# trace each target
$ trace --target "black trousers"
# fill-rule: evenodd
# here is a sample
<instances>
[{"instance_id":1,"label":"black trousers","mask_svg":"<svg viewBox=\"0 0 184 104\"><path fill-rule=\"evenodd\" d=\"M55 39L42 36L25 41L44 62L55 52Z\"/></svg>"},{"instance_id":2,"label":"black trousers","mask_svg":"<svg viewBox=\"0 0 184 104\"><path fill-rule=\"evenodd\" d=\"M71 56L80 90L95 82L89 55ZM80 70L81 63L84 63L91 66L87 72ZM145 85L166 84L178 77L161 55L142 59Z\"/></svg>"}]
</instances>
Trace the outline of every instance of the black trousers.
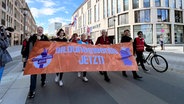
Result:
<instances>
[{"instance_id":1,"label":"black trousers","mask_svg":"<svg viewBox=\"0 0 184 104\"><path fill-rule=\"evenodd\" d=\"M140 61L140 64L143 70L147 70L146 69L144 65L143 54L143 52L136 52L137 57L136 60L138 64Z\"/></svg>"},{"instance_id":2,"label":"black trousers","mask_svg":"<svg viewBox=\"0 0 184 104\"><path fill-rule=\"evenodd\" d=\"M60 78L58 79L62 80L63 74L64 73L56 73L57 76L60 75Z\"/></svg>"},{"instance_id":3,"label":"black trousers","mask_svg":"<svg viewBox=\"0 0 184 104\"><path fill-rule=\"evenodd\" d=\"M31 75L30 82L30 91L35 91L36 87L37 77L37 75ZM43 83L46 79L46 74L41 74L41 80Z\"/></svg>"}]
</instances>

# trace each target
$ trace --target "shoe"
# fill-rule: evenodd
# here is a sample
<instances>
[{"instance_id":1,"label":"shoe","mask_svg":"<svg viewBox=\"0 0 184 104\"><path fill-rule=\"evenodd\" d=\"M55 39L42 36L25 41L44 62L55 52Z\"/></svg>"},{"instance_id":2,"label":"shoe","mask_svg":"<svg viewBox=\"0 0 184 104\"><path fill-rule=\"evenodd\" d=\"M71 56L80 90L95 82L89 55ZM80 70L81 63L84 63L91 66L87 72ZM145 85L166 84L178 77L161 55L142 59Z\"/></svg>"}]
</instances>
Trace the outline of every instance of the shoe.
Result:
<instances>
[{"instance_id":1,"label":"shoe","mask_svg":"<svg viewBox=\"0 0 184 104\"><path fill-rule=\"evenodd\" d=\"M107 77L103 79L107 82L110 82L110 79Z\"/></svg>"},{"instance_id":2,"label":"shoe","mask_svg":"<svg viewBox=\"0 0 184 104\"><path fill-rule=\"evenodd\" d=\"M135 79L141 79L142 77L138 75L132 77Z\"/></svg>"},{"instance_id":3,"label":"shoe","mask_svg":"<svg viewBox=\"0 0 184 104\"><path fill-rule=\"evenodd\" d=\"M79 71L78 73L78 77L81 77L81 73Z\"/></svg>"},{"instance_id":4,"label":"shoe","mask_svg":"<svg viewBox=\"0 0 184 104\"><path fill-rule=\"evenodd\" d=\"M150 72L150 70L148 69L142 69L146 72Z\"/></svg>"},{"instance_id":5,"label":"shoe","mask_svg":"<svg viewBox=\"0 0 184 104\"><path fill-rule=\"evenodd\" d=\"M59 80L59 75L56 75L55 80L55 82L58 82Z\"/></svg>"},{"instance_id":6,"label":"shoe","mask_svg":"<svg viewBox=\"0 0 184 104\"><path fill-rule=\"evenodd\" d=\"M98 72L102 75L103 75L103 72L101 71Z\"/></svg>"},{"instance_id":7,"label":"shoe","mask_svg":"<svg viewBox=\"0 0 184 104\"><path fill-rule=\"evenodd\" d=\"M61 79L59 82L59 85L60 87L63 86L63 83Z\"/></svg>"},{"instance_id":8,"label":"shoe","mask_svg":"<svg viewBox=\"0 0 184 104\"><path fill-rule=\"evenodd\" d=\"M89 82L88 81L87 77L83 77L83 81L85 82Z\"/></svg>"},{"instance_id":9,"label":"shoe","mask_svg":"<svg viewBox=\"0 0 184 104\"><path fill-rule=\"evenodd\" d=\"M35 96L35 91L30 91L28 97L30 98L34 98Z\"/></svg>"},{"instance_id":10,"label":"shoe","mask_svg":"<svg viewBox=\"0 0 184 104\"><path fill-rule=\"evenodd\" d=\"M122 74L124 77L128 77L126 73L127 72L122 72Z\"/></svg>"},{"instance_id":11,"label":"shoe","mask_svg":"<svg viewBox=\"0 0 184 104\"><path fill-rule=\"evenodd\" d=\"M42 81L41 86L43 87L47 86L46 85L45 81Z\"/></svg>"}]
</instances>

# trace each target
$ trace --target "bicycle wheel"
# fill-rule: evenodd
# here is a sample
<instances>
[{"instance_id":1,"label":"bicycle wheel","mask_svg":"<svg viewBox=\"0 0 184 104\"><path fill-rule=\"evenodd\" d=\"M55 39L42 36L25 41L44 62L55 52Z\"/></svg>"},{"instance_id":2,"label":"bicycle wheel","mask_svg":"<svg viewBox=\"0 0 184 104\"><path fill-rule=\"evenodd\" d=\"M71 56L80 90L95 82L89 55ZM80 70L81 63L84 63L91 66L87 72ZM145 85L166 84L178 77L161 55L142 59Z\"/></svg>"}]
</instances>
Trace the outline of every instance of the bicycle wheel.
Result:
<instances>
[{"instance_id":1,"label":"bicycle wheel","mask_svg":"<svg viewBox=\"0 0 184 104\"><path fill-rule=\"evenodd\" d=\"M151 65L156 71L161 73L167 71L168 67L168 63L165 58L160 55L154 55L151 59Z\"/></svg>"}]
</instances>

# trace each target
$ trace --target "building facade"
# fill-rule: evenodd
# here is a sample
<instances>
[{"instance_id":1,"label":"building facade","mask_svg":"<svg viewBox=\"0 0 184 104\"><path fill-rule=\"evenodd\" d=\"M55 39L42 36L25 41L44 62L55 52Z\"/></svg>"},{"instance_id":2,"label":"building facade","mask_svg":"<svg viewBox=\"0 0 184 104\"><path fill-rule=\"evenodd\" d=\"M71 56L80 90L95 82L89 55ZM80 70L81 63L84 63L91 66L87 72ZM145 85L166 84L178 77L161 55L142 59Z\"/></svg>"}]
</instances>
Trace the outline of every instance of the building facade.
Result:
<instances>
[{"instance_id":1,"label":"building facade","mask_svg":"<svg viewBox=\"0 0 184 104\"><path fill-rule=\"evenodd\" d=\"M176 44L183 45L184 43L184 1L182 0L86 0L74 13L72 17L73 19L76 18L76 25L75 23L72 29L74 33L75 32L79 34L86 33L90 33L90 34L95 42L98 36L100 36L100 30L105 29L108 31L108 35L114 38L114 43L119 43L124 30L129 29L131 33L132 38L136 38L138 30L139 31L143 31L143 33L146 43L155 45L159 44L159 40L162 36L165 44L178 45Z\"/></svg>"},{"instance_id":2,"label":"building facade","mask_svg":"<svg viewBox=\"0 0 184 104\"><path fill-rule=\"evenodd\" d=\"M49 24L48 29L48 35L51 36L55 36L58 30L62 27L62 23L56 22Z\"/></svg>"},{"instance_id":3,"label":"building facade","mask_svg":"<svg viewBox=\"0 0 184 104\"><path fill-rule=\"evenodd\" d=\"M11 41L11 45L20 45L25 36L24 33L29 35L35 33L37 28L36 23L33 17L25 0L1 0L0 3L0 25L2 25L6 27L10 27L14 28L15 31L11 33L9 33L9 36ZM25 10L22 10L26 8L26 12ZM24 22L25 19L25 24Z\"/></svg>"}]
</instances>

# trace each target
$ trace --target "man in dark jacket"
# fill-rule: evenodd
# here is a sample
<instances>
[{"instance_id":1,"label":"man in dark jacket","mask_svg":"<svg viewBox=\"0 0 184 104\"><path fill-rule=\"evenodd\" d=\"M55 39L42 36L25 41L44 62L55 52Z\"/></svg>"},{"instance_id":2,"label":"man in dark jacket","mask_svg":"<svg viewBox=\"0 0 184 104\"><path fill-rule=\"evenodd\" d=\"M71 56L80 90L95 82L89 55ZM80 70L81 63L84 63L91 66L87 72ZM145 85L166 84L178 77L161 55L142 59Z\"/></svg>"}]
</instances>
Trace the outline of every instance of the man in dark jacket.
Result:
<instances>
[{"instance_id":1,"label":"man in dark jacket","mask_svg":"<svg viewBox=\"0 0 184 104\"><path fill-rule=\"evenodd\" d=\"M98 38L95 44L96 45L101 45L99 44L105 45L109 45L110 43L109 38L108 38L106 30L102 30L101 33L102 35L99 37ZM104 80L108 82L110 81L109 77L108 76L107 71L100 71L100 74L103 75L104 75Z\"/></svg>"},{"instance_id":2,"label":"man in dark jacket","mask_svg":"<svg viewBox=\"0 0 184 104\"><path fill-rule=\"evenodd\" d=\"M31 51L33 47L37 40L38 41L49 41L48 37L43 34L43 27L39 26L38 28L37 26L37 34L32 35L29 40L28 43L28 47L26 47L26 52L27 50L26 54L27 52L27 56L28 58L29 54ZM36 86L37 75L31 75L30 84L30 88L29 95L27 95L31 98L33 98L35 96L35 92ZM46 74L41 74L41 86L44 87L45 86Z\"/></svg>"},{"instance_id":3,"label":"man in dark jacket","mask_svg":"<svg viewBox=\"0 0 184 104\"><path fill-rule=\"evenodd\" d=\"M124 30L124 33L121 39L121 43L128 42L132 42L132 38L130 36L130 31L128 30ZM132 71L133 77L135 79L136 79L143 78L137 74L136 71ZM126 77L128 77L126 73L126 71L122 71L122 75Z\"/></svg>"}]
</instances>

